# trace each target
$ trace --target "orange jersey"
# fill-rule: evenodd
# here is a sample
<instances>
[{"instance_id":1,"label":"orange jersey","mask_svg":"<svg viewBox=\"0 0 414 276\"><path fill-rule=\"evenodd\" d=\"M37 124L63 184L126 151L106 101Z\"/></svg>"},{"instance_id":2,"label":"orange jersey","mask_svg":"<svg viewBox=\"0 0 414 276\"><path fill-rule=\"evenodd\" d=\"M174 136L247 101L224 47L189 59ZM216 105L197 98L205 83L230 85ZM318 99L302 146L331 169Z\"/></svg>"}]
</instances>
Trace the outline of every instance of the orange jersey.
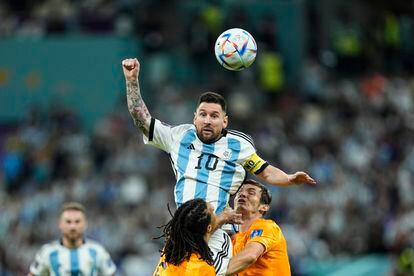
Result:
<instances>
[{"instance_id":1,"label":"orange jersey","mask_svg":"<svg viewBox=\"0 0 414 276\"><path fill-rule=\"evenodd\" d=\"M261 244L265 247L265 251L263 253L256 261L256 262L243 271L236 274L239 276L268 276L273 275L284 276L291 275L287 249L286 241L280 228L274 221L265 219L257 219L246 232L237 233L233 238L233 256L244 249L247 243L253 242L257 242Z\"/></svg>"},{"instance_id":2,"label":"orange jersey","mask_svg":"<svg viewBox=\"0 0 414 276\"><path fill-rule=\"evenodd\" d=\"M161 257L158 265L153 275L154 276L193 276L197 275L204 276L211 276L216 275L214 267L203 260L199 258L197 254L193 253L188 261L184 261L177 266L171 264L165 263L165 256Z\"/></svg>"}]
</instances>

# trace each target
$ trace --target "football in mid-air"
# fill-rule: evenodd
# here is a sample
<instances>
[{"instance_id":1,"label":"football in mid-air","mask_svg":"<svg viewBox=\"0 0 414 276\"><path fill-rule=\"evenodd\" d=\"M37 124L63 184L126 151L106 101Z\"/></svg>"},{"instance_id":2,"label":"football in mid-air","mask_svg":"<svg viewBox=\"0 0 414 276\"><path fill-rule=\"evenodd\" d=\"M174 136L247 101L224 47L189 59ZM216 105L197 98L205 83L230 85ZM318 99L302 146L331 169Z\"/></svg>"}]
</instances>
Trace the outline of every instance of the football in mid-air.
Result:
<instances>
[{"instance_id":1,"label":"football in mid-air","mask_svg":"<svg viewBox=\"0 0 414 276\"><path fill-rule=\"evenodd\" d=\"M245 30L238 28L233 28L227 30L220 35L217 39L215 45L215 55L218 61L224 68L235 71L239 71L244 69L250 66L254 61L256 57L257 49L257 45L253 37L250 33Z\"/></svg>"}]
</instances>

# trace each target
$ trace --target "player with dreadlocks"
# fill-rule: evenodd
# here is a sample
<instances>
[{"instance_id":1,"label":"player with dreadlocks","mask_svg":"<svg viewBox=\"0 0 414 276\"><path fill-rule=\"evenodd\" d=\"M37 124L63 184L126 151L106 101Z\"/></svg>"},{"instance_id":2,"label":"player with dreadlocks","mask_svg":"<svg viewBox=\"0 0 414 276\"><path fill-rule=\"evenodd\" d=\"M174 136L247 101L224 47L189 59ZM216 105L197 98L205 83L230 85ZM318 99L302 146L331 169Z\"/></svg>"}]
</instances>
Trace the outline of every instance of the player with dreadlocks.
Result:
<instances>
[{"instance_id":1,"label":"player with dreadlocks","mask_svg":"<svg viewBox=\"0 0 414 276\"><path fill-rule=\"evenodd\" d=\"M153 276L175 275L186 276L200 275L205 276L216 275L213 263L213 257L208 245L208 240L217 227L216 222L216 218L213 206L202 199L194 199L186 202L178 208L172 218L164 227L162 237L166 238L165 246L161 253L160 261Z\"/></svg>"}]
</instances>

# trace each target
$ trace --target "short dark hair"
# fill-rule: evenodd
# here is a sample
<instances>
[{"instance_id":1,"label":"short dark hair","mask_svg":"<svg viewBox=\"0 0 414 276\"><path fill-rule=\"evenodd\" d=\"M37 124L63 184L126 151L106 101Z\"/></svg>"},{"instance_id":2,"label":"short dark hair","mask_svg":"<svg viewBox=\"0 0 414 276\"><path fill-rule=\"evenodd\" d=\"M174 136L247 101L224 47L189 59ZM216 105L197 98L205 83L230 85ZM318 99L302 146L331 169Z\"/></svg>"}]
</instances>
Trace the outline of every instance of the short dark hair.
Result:
<instances>
[{"instance_id":1,"label":"short dark hair","mask_svg":"<svg viewBox=\"0 0 414 276\"><path fill-rule=\"evenodd\" d=\"M221 95L217 93L213 92L206 92L201 95L200 96L198 102L198 106L202 103L204 102L209 103L215 103L220 105L225 113L227 113L227 104L225 98Z\"/></svg>"},{"instance_id":2,"label":"short dark hair","mask_svg":"<svg viewBox=\"0 0 414 276\"><path fill-rule=\"evenodd\" d=\"M74 210L82 212L86 217L86 210L84 206L80 203L76 202L66 202L68 203L64 203L61 208L59 214L60 217L63 213L64 212L68 210Z\"/></svg>"},{"instance_id":3,"label":"short dark hair","mask_svg":"<svg viewBox=\"0 0 414 276\"><path fill-rule=\"evenodd\" d=\"M260 188L261 188L261 194L260 203L270 205L272 198L271 194L265 185L262 184L252 179L247 179L243 182L243 186L244 184L248 184L256 186Z\"/></svg>"}]
</instances>

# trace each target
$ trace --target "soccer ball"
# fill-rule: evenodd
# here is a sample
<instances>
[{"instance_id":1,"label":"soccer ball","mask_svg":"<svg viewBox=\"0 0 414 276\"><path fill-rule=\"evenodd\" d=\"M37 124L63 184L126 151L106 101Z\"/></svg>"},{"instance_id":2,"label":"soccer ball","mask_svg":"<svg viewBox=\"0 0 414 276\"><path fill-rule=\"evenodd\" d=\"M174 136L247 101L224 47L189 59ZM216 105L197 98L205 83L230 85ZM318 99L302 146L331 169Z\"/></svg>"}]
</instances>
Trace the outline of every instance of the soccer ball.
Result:
<instances>
[{"instance_id":1,"label":"soccer ball","mask_svg":"<svg viewBox=\"0 0 414 276\"><path fill-rule=\"evenodd\" d=\"M254 61L256 57L257 49L257 45L254 39L251 34L244 30L239 28L232 28L222 33L217 39L215 45L215 55L219 63L225 68L234 71L239 71L244 69L250 66Z\"/></svg>"}]
</instances>

